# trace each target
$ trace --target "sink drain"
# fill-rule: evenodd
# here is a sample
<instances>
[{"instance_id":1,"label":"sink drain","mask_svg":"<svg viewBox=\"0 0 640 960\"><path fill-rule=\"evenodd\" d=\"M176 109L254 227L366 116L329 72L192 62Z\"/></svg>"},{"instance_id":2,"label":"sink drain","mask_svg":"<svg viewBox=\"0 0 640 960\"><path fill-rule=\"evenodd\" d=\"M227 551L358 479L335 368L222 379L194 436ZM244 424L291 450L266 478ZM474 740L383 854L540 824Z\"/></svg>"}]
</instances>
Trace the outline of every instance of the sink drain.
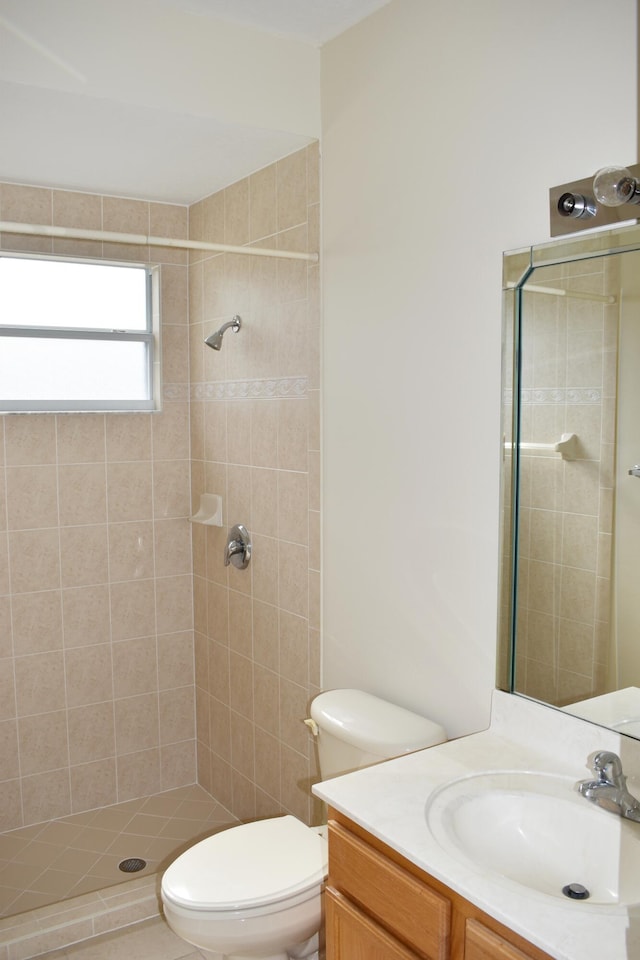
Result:
<instances>
[{"instance_id":1,"label":"sink drain","mask_svg":"<svg viewBox=\"0 0 640 960\"><path fill-rule=\"evenodd\" d=\"M123 872L130 873L137 872L144 869L147 865L145 859L134 857L122 860L118 865L118 869Z\"/></svg>"},{"instance_id":2,"label":"sink drain","mask_svg":"<svg viewBox=\"0 0 640 960\"><path fill-rule=\"evenodd\" d=\"M576 900L584 900L589 898L590 892L586 887L579 883L574 882L569 884L568 884L562 888L562 893L568 898Z\"/></svg>"}]
</instances>

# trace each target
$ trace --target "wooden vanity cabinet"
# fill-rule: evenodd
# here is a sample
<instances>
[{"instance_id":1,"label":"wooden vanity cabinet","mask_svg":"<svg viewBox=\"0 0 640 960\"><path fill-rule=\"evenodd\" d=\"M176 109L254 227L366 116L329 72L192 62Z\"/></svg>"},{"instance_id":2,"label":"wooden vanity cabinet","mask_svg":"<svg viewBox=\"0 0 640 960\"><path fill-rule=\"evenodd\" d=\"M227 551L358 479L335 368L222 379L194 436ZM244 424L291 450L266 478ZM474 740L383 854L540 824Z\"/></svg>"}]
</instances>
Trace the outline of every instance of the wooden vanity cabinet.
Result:
<instances>
[{"instance_id":1,"label":"wooden vanity cabinet","mask_svg":"<svg viewBox=\"0 0 640 960\"><path fill-rule=\"evenodd\" d=\"M415 866L337 811L330 810L329 829L329 873L325 893L326 939L326 960L553 960L549 956L487 915L450 889Z\"/></svg>"}]
</instances>

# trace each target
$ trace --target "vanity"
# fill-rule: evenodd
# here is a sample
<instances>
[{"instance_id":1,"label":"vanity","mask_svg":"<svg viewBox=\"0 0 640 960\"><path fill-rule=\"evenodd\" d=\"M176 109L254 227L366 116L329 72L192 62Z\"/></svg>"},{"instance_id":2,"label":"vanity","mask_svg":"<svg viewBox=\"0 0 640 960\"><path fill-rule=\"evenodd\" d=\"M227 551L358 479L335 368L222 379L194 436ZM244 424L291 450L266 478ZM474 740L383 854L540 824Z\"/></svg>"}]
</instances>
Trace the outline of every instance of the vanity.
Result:
<instances>
[{"instance_id":1,"label":"vanity","mask_svg":"<svg viewBox=\"0 0 640 960\"><path fill-rule=\"evenodd\" d=\"M330 811L329 829L330 873L325 895L327 960L345 960L360 957L370 960L488 960L548 960L549 955L540 951L457 894L453 890L418 868L337 811Z\"/></svg>"},{"instance_id":2,"label":"vanity","mask_svg":"<svg viewBox=\"0 0 640 960\"><path fill-rule=\"evenodd\" d=\"M493 699L490 729L318 784L312 789L329 806L329 871L325 899L328 960L582 960L597 953L608 960L640 959L640 826L587 802L575 789L576 782L590 778L590 758L599 749L620 754L632 793L640 794L640 743L547 706L496 690ZM588 899L573 899L562 892L569 884L588 888ZM520 849L518 832L523 825L531 831Z\"/></svg>"}]
</instances>

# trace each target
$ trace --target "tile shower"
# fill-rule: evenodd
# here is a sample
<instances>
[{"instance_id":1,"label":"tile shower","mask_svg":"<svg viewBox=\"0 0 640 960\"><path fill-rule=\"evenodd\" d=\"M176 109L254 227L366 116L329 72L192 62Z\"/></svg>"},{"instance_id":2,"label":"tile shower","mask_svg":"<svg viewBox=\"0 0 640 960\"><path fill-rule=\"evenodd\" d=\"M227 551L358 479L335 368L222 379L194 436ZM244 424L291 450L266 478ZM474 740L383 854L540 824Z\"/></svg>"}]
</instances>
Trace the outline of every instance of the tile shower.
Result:
<instances>
[{"instance_id":1,"label":"tile shower","mask_svg":"<svg viewBox=\"0 0 640 960\"><path fill-rule=\"evenodd\" d=\"M162 336L163 410L157 414L28 415L0 418L0 732L0 822L6 838L52 820L67 822L84 813L178 792L197 781L205 804L213 797L212 830L230 821L287 810L308 821L313 815L308 786L315 773L313 746L302 720L319 682L319 268L304 263L67 240L18 239L4 234L1 249L162 262ZM0 183L0 219L304 250L318 250L318 149L315 144L189 207ZM246 572L222 566L222 546L228 525L242 521L254 537L254 560ZM191 501L206 491L223 497L224 527L190 525ZM244 328L217 353L203 346L203 337L236 312L242 315ZM0 888L20 861L0 846ZM25 891L18 910L42 904L36 882L32 901Z\"/></svg>"},{"instance_id":2,"label":"tile shower","mask_svg":"<svg viewBox=\"0 0 640 960\"><path fill-rule=\"evenodd\" d=\"M522 441L539 443L559 440L562 433L576 433L579 442L576 459L563 460L558 454L525 451L521 457L520 530L518 544L519 581L518 658L516 665L516 688L527 695L560 705L606 692L611 640L610 604L612 523L613 519L618 306L525 292L522 371ZM600 295L615 292L619 284L616 262L594 260L536 270L535 282L551 287L566 286L572 290Z\"/></svg>"}]
</instances>

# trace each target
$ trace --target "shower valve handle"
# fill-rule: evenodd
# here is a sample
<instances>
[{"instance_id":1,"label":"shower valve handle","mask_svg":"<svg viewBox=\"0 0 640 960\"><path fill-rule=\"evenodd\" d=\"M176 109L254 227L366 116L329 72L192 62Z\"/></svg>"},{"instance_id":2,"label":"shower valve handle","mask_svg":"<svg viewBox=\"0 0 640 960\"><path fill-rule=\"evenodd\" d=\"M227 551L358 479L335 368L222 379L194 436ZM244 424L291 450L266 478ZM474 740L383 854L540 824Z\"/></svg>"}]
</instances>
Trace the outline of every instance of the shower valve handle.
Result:
<instances>
[{"instance_id":1,"label":"shower valve handle","mask_svg":"<svg viewBox=\"0 0 640 960\"><path fill-rule=\"evenodd\" d=\"M228 566L232 564L239 569L245 569L248 565L250 561L252 548L251 539L248 530L241 524L237 524L229 531L224 552L224 565Z\"/></svg>"}]
</instances>

